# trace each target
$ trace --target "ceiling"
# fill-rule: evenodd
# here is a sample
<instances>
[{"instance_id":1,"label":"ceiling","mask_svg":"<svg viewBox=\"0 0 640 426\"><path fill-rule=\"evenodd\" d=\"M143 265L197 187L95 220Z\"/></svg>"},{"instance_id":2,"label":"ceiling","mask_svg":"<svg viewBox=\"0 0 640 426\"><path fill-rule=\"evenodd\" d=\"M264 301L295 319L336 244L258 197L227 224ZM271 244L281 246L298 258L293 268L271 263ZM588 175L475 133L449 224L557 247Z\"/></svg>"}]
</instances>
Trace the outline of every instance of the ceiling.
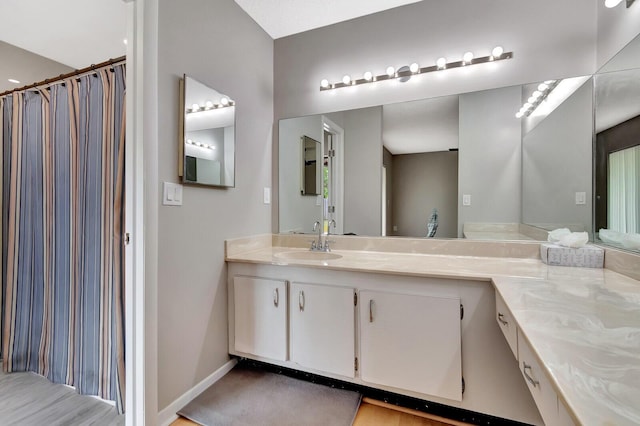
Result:
<instances>
[{"instance_id":1,"label":"ceiling","mask_svg":"<svg viewBox=\"0 0 640 426\"><path fill-rule=\"evenodd\" d=\"M321 27L352 19L408 4L415 3L422 0L234 0L259 25L274 39L283 37Z\"/></svg>"},{"instance_id":2,"label":"ceiling","mask_svg":"<svg viewBox=\"0 0 640 426\"><path fill-rule=\"evenodd\" d=\"M458 148L459 97L455 95L409 102L396 103L383 106L382 121L382 138L384 146L394 155L442 151Z\"/></svg>"},{"instance_id":3,"label":"ceiling","mask_svg":"<svg viewBox=\"0 0 640 426\"><path fill-rule=\"evenodd\" d=\"M125 55L126 47L123 42L126 35L127 4L119 0L0 0L0 40L63 64L73 68L81 68Z\"/></svg>"},{"instance_id":4,"label":"ceiling","mask_svg":"<svg viewBox=\"0 0 640 426\"><path fill-rule=\"evenodd\" d=\"M80 68L125 54L126 48L123 42L126 35L127 4L122 0L1 0L0 5L0 40L74 68ZM416 2L421 0L234 0L274 39Z\"/></svg>"}]
</instances>

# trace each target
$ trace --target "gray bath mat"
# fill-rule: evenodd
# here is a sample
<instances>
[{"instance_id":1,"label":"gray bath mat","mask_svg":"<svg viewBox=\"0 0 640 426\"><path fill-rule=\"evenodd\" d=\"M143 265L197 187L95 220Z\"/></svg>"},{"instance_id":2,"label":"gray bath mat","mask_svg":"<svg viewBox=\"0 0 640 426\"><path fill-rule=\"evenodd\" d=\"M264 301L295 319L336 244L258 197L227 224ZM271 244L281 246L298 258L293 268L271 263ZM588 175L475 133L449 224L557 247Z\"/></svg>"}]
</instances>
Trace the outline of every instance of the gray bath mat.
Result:
<instances>
[{"instance_id":1,"label":"gray bath mat","mask_svg":"<svg viewBox=\"0 0 640 426\"><path fill-rule=\"evenodd\" d=\"M273 425L338 426L342 425L351 426L358 409L361 397L358 393L307 382L281 375L238 366L214 384L181 410L178 414L200 424L207 426L222 425L257 425L264 426Z\"/></svg>"}]
</instances>

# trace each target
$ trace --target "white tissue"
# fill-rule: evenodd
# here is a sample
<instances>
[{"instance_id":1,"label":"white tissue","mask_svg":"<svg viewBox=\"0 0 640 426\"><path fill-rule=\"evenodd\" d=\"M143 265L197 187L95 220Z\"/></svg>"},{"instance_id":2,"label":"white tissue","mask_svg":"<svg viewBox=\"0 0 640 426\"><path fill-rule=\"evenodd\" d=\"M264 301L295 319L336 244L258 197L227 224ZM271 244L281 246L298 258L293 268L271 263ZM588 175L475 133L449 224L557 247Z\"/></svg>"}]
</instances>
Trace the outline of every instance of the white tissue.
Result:
<instances>
[{"instance_id":1,"label":"white tissue","mask_svg":"<svg viewBox=\"0 0 640 426\"><path fill-rule=\"evenodd\" d=\"M588 243L589 237L587 232L574 232L569 234L562 237L557 243L562 246L572 248L577 248L584 247Z\"/></svg>"},{"instance_id":2,"label":"white tissue","mask_svg":"<svg viewBox=\"0 0 640 426\"><path fill-rule=\"evenodd\" d=\"M587 232L572 232L567 228L560 228L549 232L548 237L548 241L557 244L561 246L572 248L578 248L582 247L586 245L589 239Z\"/></svg>"},{"instance_id":3,"label":"white tissue","mask_svg":"<svg viewBox=\"0 0 640 426\"><path fill-rule=\"evenodd\" d=\"M564 237L572 233L571 232L568 228L560 228L550 231L548 234L548 242L556 243L558 242Z\"/></svg>"}]
</instances>

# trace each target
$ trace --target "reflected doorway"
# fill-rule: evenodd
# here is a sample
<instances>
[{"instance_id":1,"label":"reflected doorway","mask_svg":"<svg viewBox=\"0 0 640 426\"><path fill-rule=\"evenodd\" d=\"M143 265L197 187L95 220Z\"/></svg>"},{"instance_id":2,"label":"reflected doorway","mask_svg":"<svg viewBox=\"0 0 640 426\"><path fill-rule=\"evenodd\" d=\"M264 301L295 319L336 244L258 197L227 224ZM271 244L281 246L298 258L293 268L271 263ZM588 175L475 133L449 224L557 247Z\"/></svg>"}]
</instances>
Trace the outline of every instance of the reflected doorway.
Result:
<instances>
[{"instance_id":1,"label":"reflected doorway","mask_svg":"<svg viewBox=\"0 0 640 426\"><path fill-rule=\"evenodd\" d=\"M326 233L343 234L343 195L344 191L343 184L343 140L344 133L343 129L327 118L323 116L323 158L322 181L323 218L324 232Z\"/></svg>"}]
</instances>

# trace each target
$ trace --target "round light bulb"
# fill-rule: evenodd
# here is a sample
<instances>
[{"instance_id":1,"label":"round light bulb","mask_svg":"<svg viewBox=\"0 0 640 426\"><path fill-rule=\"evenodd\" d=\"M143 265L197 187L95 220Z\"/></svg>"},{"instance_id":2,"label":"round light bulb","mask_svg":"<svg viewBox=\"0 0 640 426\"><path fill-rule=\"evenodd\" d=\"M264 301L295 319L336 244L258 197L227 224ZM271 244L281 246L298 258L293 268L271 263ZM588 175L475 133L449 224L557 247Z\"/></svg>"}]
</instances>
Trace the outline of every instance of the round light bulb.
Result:
<instances>
[{"instance_id":1,"label":"round light bulb","mask_svg":"<svg viewBox=\"0 0 640 426\"><path fill-rule=\"evenodd\" d=\"M440 69L444 69L446 66L447 61L446 60L444 57L440 57L436 62L437 67Z\"/></svg>"},{"instance_id":2,"label":"round light bulb","mask_svg":"<svg viewBox=\"0 0 640 426\"><path fill-rule=\"evenodd\" d=\"M343 75L342 81L345 85L349 85L351 82L351 77L349 75L345 75L344 77Z\"/></svg>"},{"instance_id":3,"label":"round light bulb","mask_svg":"<svg viewBox=\"0 0 640 426\"><path fill-rule=\"evenodd\" d=\"M499 46L497 46L492 50L492 54L493 58L500 58L504 52L504 51L503 47Z\"/></svg>"},{"instance_id":4,"label":"round light bulb","mask_svg":"<svg viewBox=\"0 0 640 426\"><path fill-rule=\"evenodd\" d=\"M531 108L532 106L532 104L527 102L527 103L524 104L524 108L527 109Z\"/></svg>"},{"instance_id":5,"label":"round light bulb","mask_svg":"<svg viewBox=\"0 0 640 426\"><path fill-rule=\"evenodd\" d=\"M538 90L542 92L546 91L548 88L549 87L548 84L544 83L542 83L538 86Z\"/></svg>"},{"instance_id":6,"label":"round light bulb","mask_svg":"<svg viewBox=\"0 0 640 426\"><path fill-rule=\"evenodd\" d=\"M523 113L519 111L519 112L515 114L516 118L520 118L523 117L524 114Z\"/></svg>"},{"instance_id":7,"label":"round light bulb","mask_svg":"<svg viewBox=\"0 0 640 426\"><path fill-rule=\"evenodd\" d=\"M194 103L192 106L192 112L197 112L200 108L198 104Z\"/></svg>"},{"instance_id":8,"label":"round light bulb","mask_svg":"<svg viewBox=\"0 0 640 426\"><path fill-rule=\"evenodd\" d=\"M206 101L205 106L208 110L209 109L213 108L213 104L214 105L212 101Z\"/></svg>"},{"instance_id":9,"label":"round light bulb","mask_svg":"<svg viewBox=\"0 0 640 426\"><path fill-rule=\"evenodd\" d=\"M545 84L550 85L556 82L556 80L548 80L544 81Z\"/></svg>"},{"instance_id":10,"label":"round light bulb","mask_svg":"<svg viewBox=\"0 0 640 426\"><path fill-rule=\"evenodd\" d=\"M187 144L193 144L193 141L191 139L187 139Z\"/></svg>"},{"instance_id":11,"label":"round light bulb","mask_svg":"<svg viewBox=\"0 0 640 426\"><path fill-rule=\"evenodd\" d=\"M389 77L393 77L395 75L395 71L394 67L390 66L386 69L386 72Z\"/></svg>"},{"instance_id":12,"label":"round light bulb","mask_svg":"<svg viewBox=\"0 0 640 426\"><path fill-rule=\"evenodd\" d=\"M542 94L541 91L537 90L533 92L532 96L537 99L538 98L543 95Z\"/></svg>"},{"instance_id":13,"label":"round light bulb","mask_svg":"<svg viewBox=\"0 0 640 426\"><path fill-rule=\"evenodd\" d=\"M214 146L210 146L209 145L210 149L214 150L217 148Z\"/></svg>"},{"instance_id":14,"label":"round light bulb","mask_svg":"<svg viewBox=\"0 0 640 426\"><path fill-rule=\"evenodd\" d=\"M622 0L605 0L605 7L610 8L616 7Z\"/></svg>"},{"instance_id":15,"label":"round light bulb","mask_svg":"<svg viewBox=\"0 0 640 426\"><path fill-rule=\"evenodd\" d=\"M464 63L471 63L471 60L472 62L474 56L472 52L467 52L463 55L463 59Z\"/></svg>"},{"instance_id":16,"label":"round light bulb","mask_svg":"<svg viewBox=\"0 0 640 426\"><path fill-rule=\"evenodd\" d=\"M410 71L413 73L417 73L420 69L420 67L418 63L412 63L410 66Z\"/></svg>"},{"instance_id":17,"label":"round light bulb","mask_svg":"<svg viewBox=\"0 0 640 426\"><path fill-rule=\"evenodd\" d=\"M364 73L364 79L367 81L371 81L373 77L372 73L368 71Z\"/></svg>"},{"instance_id":18,"label":"round light bulb","mask_svg":"<svg viewBox=\"0 0 640 426\"><path fill-rule=\"evenodd\" d=\"M528 98L528 103L534 103L536 100L537 99L533 96L532 96Z\"/></svg>"},{"instance_id":19,"label":"round light bulb","mask_svg":"<svg viewBox=\"0 0 640 426\"><path fill-rule=\"evenodd\" d=\"M321 87L323 88L327 88L329 87L329 83L327 79L322 79L320 83Z\"/></svg>"},{"instance_id":20,"label":"round light bulb","mask_svg":"<svg viewBox=\"0 0 640 426\"><path fill-rule=\"evenodd\" d=\"M229 99L226 97L222 97L220 101L221 104L225 106L227 106L229 103Z\"/></svg>"}]
</instances>

